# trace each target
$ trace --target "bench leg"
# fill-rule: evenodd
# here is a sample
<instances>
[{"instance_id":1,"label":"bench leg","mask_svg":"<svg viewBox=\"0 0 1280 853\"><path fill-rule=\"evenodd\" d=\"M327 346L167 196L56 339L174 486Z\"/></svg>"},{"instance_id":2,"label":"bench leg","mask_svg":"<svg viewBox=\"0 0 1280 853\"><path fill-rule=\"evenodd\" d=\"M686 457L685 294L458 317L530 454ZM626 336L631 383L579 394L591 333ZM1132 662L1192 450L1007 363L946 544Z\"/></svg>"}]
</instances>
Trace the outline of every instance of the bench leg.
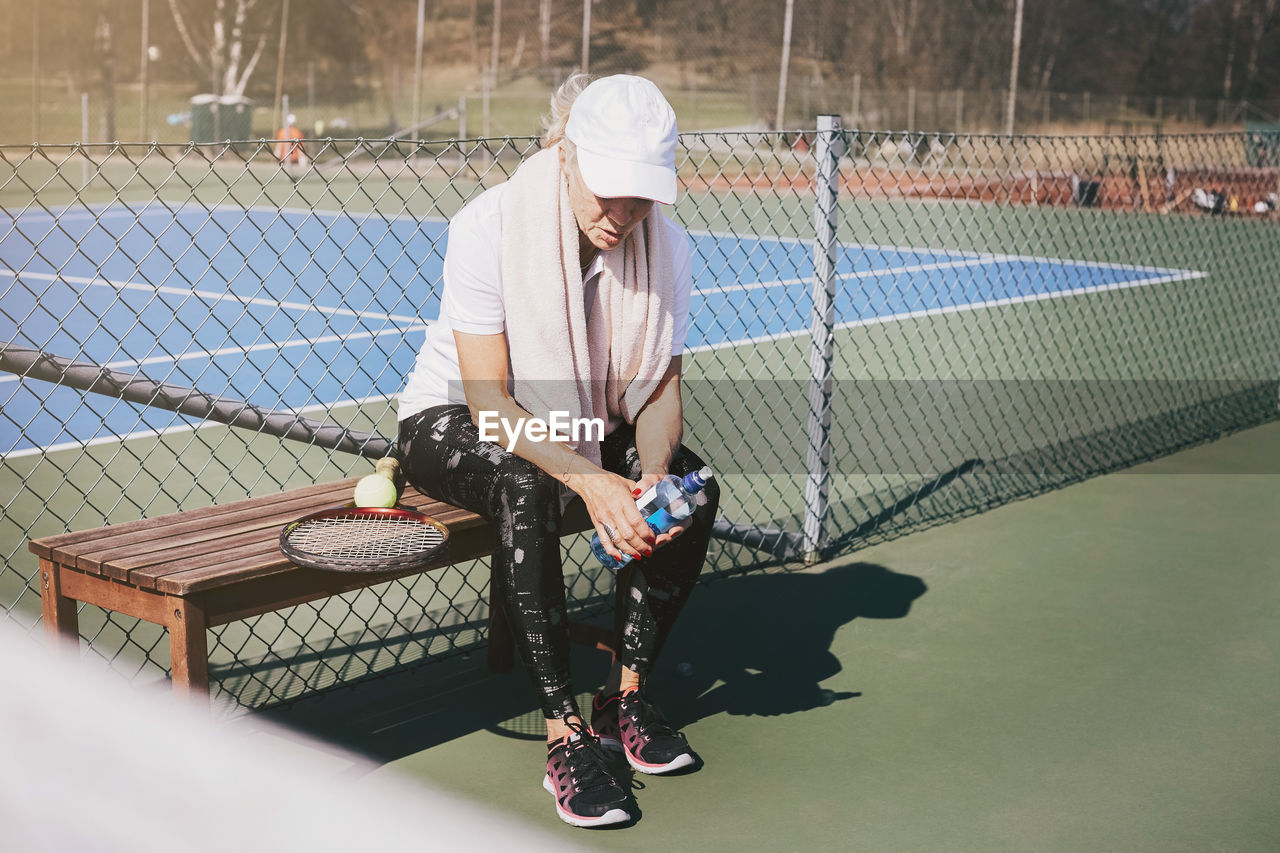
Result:
<instances>
[{"instance_id":1,"label":"bench leg","mask_svg":"<svg viewBox=\"0 0 1280 853\"><path fill-rule=\"evenodd\" d=\"M489 603L490 609L488 643L488 670L493 673L502 673L510 671L514 665L514 643L504 607L501 601L496 598L491 590Z\"/></svg>"},{"instance_id":2,"label":"bench leg","mask_svg":"<svg viewBox=\"0 0 1280 853\"><path fill-rule=\"evenodd\" d=\"M187 600L175 597L169 600L168 622L171 656L171 675L173 688L176 695L194 698L207 695L209 689L207 631L207 621L204 611Z\"/></svg>"},{"instance_id":3,"label":"bench leg","mask_svg":"<svg viewBox=\"0 0 1280 853\"><path fill-rule=\"evenodd\" d=\"M57 641L70 655L78 657L79 645L77 602L62 595L60 576L57 564L42 558L39 562L41 581L42 609L46 635L52 640Z\"/></svg>"}]
</instances>

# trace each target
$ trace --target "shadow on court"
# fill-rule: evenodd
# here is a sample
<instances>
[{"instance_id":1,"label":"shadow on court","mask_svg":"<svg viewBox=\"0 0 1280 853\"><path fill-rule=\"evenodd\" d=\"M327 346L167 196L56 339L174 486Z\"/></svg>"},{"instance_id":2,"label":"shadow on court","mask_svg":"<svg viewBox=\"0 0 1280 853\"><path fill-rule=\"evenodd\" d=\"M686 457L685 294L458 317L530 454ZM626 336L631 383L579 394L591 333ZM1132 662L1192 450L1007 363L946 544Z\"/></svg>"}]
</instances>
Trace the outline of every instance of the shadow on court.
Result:
<instances>
[{"instance_id":1,"label":"shadow on court","mask_svg":"<svg viewBox=\"0 0 1280 853\"><path fill-rule=\"evenodd\" d=\"M927 589L922 579L870 563L853 563L813 572L784 572L724 579L696 589L651 678L652 692L673 722L682 726L714 715L775 715L796 713L857 697L860 693L828 691L821 683L842 670L830 646L838 628L856 619L899 619ZM483 729L520 740L542 740L544 733L541 713L535 705L529 680L522 669L499 675L488 674L482 653L468 660L454 659L368 681L358 686L302 700L286 710L261 712L240 724L263 717L387 763ZM608 655L575 645L573 676L584 708L590 692L606 678Z\"/></svg>"},{"instance_id":2,"label":"shadow on court","mask_svg":"<svg viewBox=\"0 0 1280 853\"><path fill-rule=\"evenodd\" d=\"M841 663L830 649L837 629L856 619L895 619L907 617L914 601L927 591L921 578L895 572L881 565L860 562L835 566L820 572L801 572L746 576L721 581L696 591L663 654L655 690L673 721L682 724L722 713L737 715L778 715L804 711L862 695L855 692L832 692L820 683L841 671Z\"/></svg>"}]
</instances>

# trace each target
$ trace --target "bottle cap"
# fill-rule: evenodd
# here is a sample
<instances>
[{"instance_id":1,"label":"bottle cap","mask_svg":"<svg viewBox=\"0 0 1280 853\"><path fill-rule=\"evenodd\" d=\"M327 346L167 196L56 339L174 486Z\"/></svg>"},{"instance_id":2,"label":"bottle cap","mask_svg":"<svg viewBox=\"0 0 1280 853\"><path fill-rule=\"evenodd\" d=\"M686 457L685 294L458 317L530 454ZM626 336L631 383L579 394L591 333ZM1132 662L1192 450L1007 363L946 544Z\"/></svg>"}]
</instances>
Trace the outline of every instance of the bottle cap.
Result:
<instances>
[{"instance_id":1,"label":"bottle cap","mask_svg":"<svg viewBox=\"0 0 1280 853\"><path fill-rule=\"evenodd\" d=\"M714 476L712 471L709 467L705 466L697 471L691 472L684 477L684 484L687 489L691 491L698 491L702 489L710 479Z\"/></svg>"}]
</instances>

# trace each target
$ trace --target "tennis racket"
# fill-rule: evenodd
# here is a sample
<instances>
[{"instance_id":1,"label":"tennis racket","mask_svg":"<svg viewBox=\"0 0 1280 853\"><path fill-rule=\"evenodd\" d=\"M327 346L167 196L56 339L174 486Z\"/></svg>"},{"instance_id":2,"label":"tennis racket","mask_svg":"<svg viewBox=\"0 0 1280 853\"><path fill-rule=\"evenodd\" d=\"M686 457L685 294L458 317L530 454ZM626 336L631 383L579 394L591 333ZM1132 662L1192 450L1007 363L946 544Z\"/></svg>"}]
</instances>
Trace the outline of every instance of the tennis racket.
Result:
<instances>
[{"instance_id":1,"label":"tennis racket","mask_svg":"<svg viewBox=\"0 0 1280 853\"><path fill-rule=\"evenodd\" d=\"M364 508L340 507L310 514L288 524L281 532L280 545L282 553L297 565L329 571L365 573L408 571L423 568L442 555L448 544L448 529L436 520L415 511L397 508Z\"/></svg>"}]
</instances>

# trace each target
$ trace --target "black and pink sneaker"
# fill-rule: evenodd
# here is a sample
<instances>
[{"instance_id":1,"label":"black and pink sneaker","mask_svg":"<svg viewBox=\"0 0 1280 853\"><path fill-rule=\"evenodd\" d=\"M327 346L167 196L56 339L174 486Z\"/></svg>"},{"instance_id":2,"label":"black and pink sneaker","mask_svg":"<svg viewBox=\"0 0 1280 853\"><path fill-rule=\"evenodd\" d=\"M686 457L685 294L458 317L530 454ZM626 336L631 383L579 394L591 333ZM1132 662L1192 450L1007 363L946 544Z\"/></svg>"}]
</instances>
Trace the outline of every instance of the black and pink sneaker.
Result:
<instances>
[{"instance_id":1,"label":"black and pink sneaker","mask_svg":"<svg viewBox=\"0 0 1280 853\"><path fill-rule=\"evenodd\" d=\"M601 746L615 752L622 752L623 748L619 726L619 718L618 709L620 694L612 694L607 697L602 693L597 693L593 696L591 718L591 729L599 741Z\"/></svg>"},{"instance_id":2,"label":"black and pink sneaker","mask_svg":"<svg viewBox=\"0 0 1280 853\"><path fill-rule=\"evenodd\" d=\"M694 765L698 760L683 734L671 727L658 709L643 696L637 688L631 688L621 693L606 697L598 694L593 698L591 725L602 746L624 753L630 766L638 772L649 774L664 774Z\"/></svg>"},{"instance_id":3,"label":"black and pink sneaker","mask_svg":"<svg viewBox=\"0 0 1280 853\"><path fill-rule=\"evenodd\" d=\"M601 827L633 820L631 795L609 770L609 759L592 733L584 727L573 725L573 732L549 747L543 787L555 797L557 813L565 822L578 827Z\"/></svg>"}]
</instances>

